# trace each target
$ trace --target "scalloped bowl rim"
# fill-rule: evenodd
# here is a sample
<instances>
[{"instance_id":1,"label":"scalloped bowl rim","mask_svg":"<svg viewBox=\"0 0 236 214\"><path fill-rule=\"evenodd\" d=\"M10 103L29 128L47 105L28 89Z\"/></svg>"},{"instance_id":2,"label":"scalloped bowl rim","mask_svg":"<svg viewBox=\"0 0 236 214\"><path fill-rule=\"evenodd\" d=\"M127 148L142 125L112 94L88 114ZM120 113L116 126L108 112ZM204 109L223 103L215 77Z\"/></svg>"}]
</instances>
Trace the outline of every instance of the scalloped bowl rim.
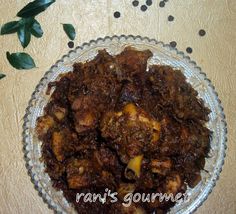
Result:
<instances>
[{"instance_id":1,"label":"scalloped bowl rim","mask_svg":"<svg viewBox=\"0 0 236 214\"><path fill-rule=\"evenodd\" d=\"M213 85L210 80L206 76L206 75L196 63L196 62L191 60L189 56L186 56L183 52L179 51L175 48L171 47L169 44L165 44L155 39L151 39L147 37L136 36L130 35L121 35L119 36L116 35L112 36L107 36L103 38L99 37L98 39L83 43L82 45L78 46L73 50L69 51L67 55L63 55L61 59L56 62L44 75L42 79L39 82L34 91L28 104L24 118L23 131L22 136L23 134L23 139L24 147L23 145L24 158L26 162L26 168L28 169L28 173L35 188L43 199L44 202L47 203L48 207L59 213L64 213L63 210L54 203L48 194L44 190L40 183L38 181L37 176L32 171L32 164L30 158L28 157L29 153L28 147L30 144L29 134L31 129L28 127L29 117L31 113L31 109L36 98L35 96L39 91L40 87L43 83L47 76L51 73L53 69L59 67L59 64L67 57L79 50L83 50L84 47L91 46L91 44L96 44L99 42L104 42L107 40L111 41L115 39L119 40L123 39L128 40L128 39L137 40L148 43L154 45L161 45L163 49L168 49L168 51L173 53L173 54L181 56L181 58L187 60L188 63L193 65L199 72L204 78L204 80L208 82L208 85L211 89L216 99L218 106L220 109L220 115L222 120L223 126L223 137L222 144L223 148L221 148L221 155L222 159L217 159L217 164L218 168L214 171L216 171L211 181L211 184L206 192L203 196L200 201L195 202L194 206L190 209L188 213L193 213L196 209L202 205L202 204L207 198L216 184L217 179L218 180L224 164L224 158L226 154L226 150L227 146L226 147L227 137L227 125L225 120L225 116L221 102L215 89Z\"/></svg>"}]
</instances>

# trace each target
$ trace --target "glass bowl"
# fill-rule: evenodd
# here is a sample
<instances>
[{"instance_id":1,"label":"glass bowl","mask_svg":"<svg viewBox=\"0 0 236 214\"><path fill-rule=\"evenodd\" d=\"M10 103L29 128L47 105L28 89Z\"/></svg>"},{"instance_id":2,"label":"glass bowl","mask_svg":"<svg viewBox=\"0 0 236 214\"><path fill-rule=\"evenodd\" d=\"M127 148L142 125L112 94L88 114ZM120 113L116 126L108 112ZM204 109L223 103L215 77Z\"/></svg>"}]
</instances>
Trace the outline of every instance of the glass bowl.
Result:
<instances>
[{"instance_id":1,"label":"glass bowl","mask_svg":"<svg viewBox=\"0 0 236 214\"><path fill-rule=\"evenodd\" d=\"M120 53L126 46L132 46L140 50L149 49L153 52L153 57L149 60L149 64L163 64L171 66L182 71L193 88L198 91L199 97L203 99L206 106L211 110L210 119L206 126L212 131L211 148L209 156L206 160L205 169L201 171L202 180L194 189L187 189L188 201L179 201L168 213L178 213L187 214L192 213L205 201L215 185L216 181L219 177L224 161L226 146L226 137L227 131L224 113L219 98L210 81L197 65L186 56L181 52L176 49L155 40L144 37L128 35L117 36L101 38L89 42L77 47L64 56L52 66L50 70L46 72L44 76L40 81L33 93L25 114L24 120L23 131L24 153L28 172L35 187L41 196L48 205L58 213L75 213L73 206L67 202L63 195L62 191L58 191L52 187L51 181L47 173L44 172L44 163L40 160L41 156L41 147L42 143L38 140L35 131L36 119L43 114L43 109L50 97L45 93L48 83L57 79L59 74L73 70L72 66L75 62L84 61L94 58L98 50L102 49L106 49L109 53L114 54Z\"/></svg>"}]
</instances>

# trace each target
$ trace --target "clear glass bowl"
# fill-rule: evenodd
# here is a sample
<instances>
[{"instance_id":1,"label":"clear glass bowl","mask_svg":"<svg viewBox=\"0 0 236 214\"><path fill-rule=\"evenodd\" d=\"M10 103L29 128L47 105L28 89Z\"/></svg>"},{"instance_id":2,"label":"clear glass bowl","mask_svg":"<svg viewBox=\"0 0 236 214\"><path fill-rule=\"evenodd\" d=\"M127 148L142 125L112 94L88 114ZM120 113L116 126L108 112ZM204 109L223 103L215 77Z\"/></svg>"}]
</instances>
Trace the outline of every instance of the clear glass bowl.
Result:
<instances>
[{"instance_id":1,"label":"clear glass bowl","mask_svg":"<svg viewBox=\"0 0 236 214\"><path fill-rule=\"evenodd\" d=\"M181 70L186 77L188 82L198 91L199 97L203 99L207 107L211 109L210 120L207 125L212 132L211 148L209 156L206 160L205 169L201 172L202 180L195 188L186 190L190 200L176 204L168 213L182 213L186 214L193 213L206 199L213 189L221 171L224 161L226 146L226 135L227 131L224 113L220 101L214 88L210 81L197 65L186 56L181 52L176 49L155 40L144 37L128 35L117 36L101 38L85 43L62 57L62 59L56 62L40 81L32 95L31 99L24 118L23 133L24 151L27 168L32 181L45 202L58 213L75 213L73 206L66 201L61 191L55 190L48 175L44 171L44 164L40 161L41 153L41 143L37 138L35 130L36 119L43 114L43 109L50 97L45 94L48 83L57 79L59 74L67 72L72 70L72 66L75 62L84 61L91 59L96 55L98 50L102 49L106 49L109 53L114 54L120 53L126 46L132 46L141 50L150 49L154 55L148 64L165 64Z\"/></svg>"}]
</instances>

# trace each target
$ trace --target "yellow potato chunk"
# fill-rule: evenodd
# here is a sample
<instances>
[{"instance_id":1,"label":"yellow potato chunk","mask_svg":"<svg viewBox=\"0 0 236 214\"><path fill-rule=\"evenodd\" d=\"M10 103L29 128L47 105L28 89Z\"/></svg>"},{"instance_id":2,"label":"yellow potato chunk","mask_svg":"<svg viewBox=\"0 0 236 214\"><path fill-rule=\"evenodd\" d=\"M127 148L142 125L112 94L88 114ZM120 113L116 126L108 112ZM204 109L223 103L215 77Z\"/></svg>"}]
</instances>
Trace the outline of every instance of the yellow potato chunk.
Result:
<instances>
[{"instance_id":1,"label":"yellow potato chunk","mask_svg":"<svg viewBox=\"0 0 236 214\"><path fill-rule=\"evenodd\" d=\"M142 162L143 156L144 155L139 155L135 157L130 160L127 166L126 170L128 170L128 169L133 171L136 177L140 177L141 169Z\"/></svg>"},{"instance_id":2,"label":"yellow potato chunk","mask_svg":"<svg viewBox=\"0 0 236 214\"><path fill-rule=\"evenodd\" d=\"M130 103L128 104L124 107L123 112L129 114L131 120L132 119L136 119L137 112L137 108L136 107L133 103Z\"/></svg>"}]
</instances>

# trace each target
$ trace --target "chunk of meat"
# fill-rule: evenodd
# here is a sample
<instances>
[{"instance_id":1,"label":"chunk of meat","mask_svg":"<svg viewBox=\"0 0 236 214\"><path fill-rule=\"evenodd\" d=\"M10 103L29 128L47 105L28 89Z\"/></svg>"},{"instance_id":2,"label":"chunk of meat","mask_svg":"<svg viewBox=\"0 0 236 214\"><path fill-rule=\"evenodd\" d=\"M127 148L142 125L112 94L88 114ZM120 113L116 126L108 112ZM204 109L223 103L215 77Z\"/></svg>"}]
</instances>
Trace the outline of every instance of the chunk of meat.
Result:
<instances>
[{"instance_id":1,"label":"chunk of meat","mask_svg":"<svg viewBox=\"0 0 236 214\"><path fill-rule=\"evenodd\" d=\"M75 114L75 121L76 125L75 126L76 131L79 133L90 130L94 128L96 124L96 118L94 113L90 110L87 110L83 111L77 111Z\"/></svg>"},{"instance_id":2,"label":"chunk of meat","mask_svg":"<svg viewBox=\"0 0 236 214\"><path fill-rule=\"evenodd\" d=\"M166 190L167 195L168 194L172 193L174 195L178 193L178 190L179 192L183 183L179 174L175 173L176 174L172 174L172 175L167 177L165 186Z\"/></svg>"},{"instance_id":3,"label":"chunk of meat","mask_svg":"<svg viewBox=\"0 0 236 214\"><path fill-rule=\"evenodd\" d=\"M171 107L171 109L177 118L187 120L191 119L198 118L198 120L207 121L210 110L204 106L203 101L197 97L198 93L192 87L189 83L186 83L186 79L183 73L179 70L174 70L169 66L154 65L150 67L150 72L153 73L152 80L153 88L161 94L162 98L162 103L166 106ZM188 108L185 107L188 106Z\"/></svg>"},{"instance_id":4,"label":"chunk of meat","mask_svg":"<svg viewBox=\"0 0 236 214\"><path fill-rule=\"evenodd\" d=\"M131 47L126 47L124 51L116 57L116 62L118 66L118 71L117 71L119 80L120 79L125 79L129 77L142 72L146 70L147 64L147 60L152 56L152 52L148 50L144 51L139 51Z\"/></svg>"},{"instance_id":5,"label":"chunk of meat","mask_svg":"<svg viewBox=\"0 0 236 214\"><path fill-rule=\"evenodd\" d=\"M55 122L51 116L47 115L40 117L37 119L36 131L38 135L40 138L44 136L48 131L48 130L54 126Z\"/></svg>"},{"instance_id":6,"label":"chunk of meat","mask_svg":"<svg viewBox=\"0 0 236 214\"><path fill-rule=\"evenodd\" d=\"M106 188L110 187L110 188L115 185L114 177L113 177L112 173L102 169L98 164L92 157L90 160L86 159L74 159L69 162L66 169L67 174L67 178L68 184L71 189L78 189L85 188L88 186L92 186L101 187L99 186Z\"/></svg>"},{"instance_id":7,"label":"chunk of meat","mask_svg":"<svg viewBox=\"0 0 236 214\"><path fill-rule=\"evenodd\" d=\"M53 112L55 116L57 119L58 120L60 121L64 119L66 115L67 111L66 109L58 106L55 107Z\"/></svg>"},{"instance_id":8,"label":"chunk of meat","mask_svg":"<svg viewBox=\"0 0 236 214\"><path fill-rule=\"evenodd\" d=\"M71 107L74 112L75 126L76 131L79 133L89 130L90 130L95 127L96 121L97 119L93 103L94 97L89 95L81 95L74 100Z\"/></svg>"},{"instance_id":9,"label":"chunk of meat","mask_svg":"<svg viewBox=\"0 0 236 214\"><path fill-rule=\"evenodd\" d=\"M71 108L72 106L72 110L76 111L82 109L87 109L92 106L93 106L93 100L96 98L90 95L82 95L78 97L73 101Z\"/></svg>"},{"instance_id":10,"label":"chunk of meat","mask_svg":"<svg viewBox=\"0 0 236 214\"><path fill-rule=\"evenodd\" d=\"M67 166L66 170L67 174L67 179L69 187L69 188L74 189L79 189L83 187L86 187L90 185L93 178L93 169L91 161L84 159L85 160L73 159Z\"/></svg>"},{"instance_id":11,"label":"chunk of meat","mask_svg":"<svg viewBox=\"0 0 236 214\"><path fill-rule=\"evenodd\" d=\"M74 66L74 71L79 74L80 78L84 79L91 78L92 75L93 77L93 74L97 74L95 75L97 76L101 74L103 75L110 74L114 74L113 72L117 69L116 67L115 58L109 54L106 50L99 50L97 55L93 60L85 62L86 63L75 63Z\"/></svg>"},{"instance_id":12,"label":"chunk of meat","mask_svg":"<svg viewBox=\"0 0 236 214\"><path fill-rule=\"evenodd\" d=\"M153 173L157 173L161 175L166 175L168 171L169 172L170 171L172 164L170 159L164 159L162 160L158 159L152 159L151 162L151 169Z\"/></svg>"},{"instance_id":13,"label":"chunk of meat","mask_svg":"<svg viewBox=\"0 0 236 214\"><path fill-rule=\"evenodd\" d=\"M157 143L159 139L160 133L160 123L153 118L140 108L131 103L125 105L121 112L109 112L105 114L100 125L101 127L102 136L107 139L111 141L110 143L117 149L122 161L126 164L132 158L139 155L142 155L143 151L150 150L157 150Z\"/></svg>"},{"instance_id":14,"label":"chunk of meat","mask_svg":"<svg viewBox=\"0 0 236 214\"><path fill-rule=\"evenodd\" d=\"M65 128L60 131L54 131L52 134L52 150L55 156L58 161L63 161L67 155L68 155L76 151L75 147L78 140L76 134Z\"/></svg>"},{"instance_id":15,"label":"chunk of meat","mask_svg":"<svg viewBox=\"0 0 236 214\"><path fill-rule=\"evenodd\" d=\"M64 158L63 150L64 144L64 135L63 137L62 133L58 132L54 132L52 135L52 149L58 161L62 161Z\"/></svg>"},{"instance_id":16,"label":"chunk of meat","mask_svg":"<svg viewBox=\"0 0 236 214\"><path fill-rule=\"evenodd\" d=\"M117 84L117 80L112 76L108 76L112 74L108 74L107 73L108 77L98 73L95 77L91 76L78 90L78 86L76 85L70 87L71 93L75 90L74 87L77 88L77 95L70 95L71 109L72 107L73 112L75 127L77 133L82 134L86 132L97 128L100 119L102 114L107 110L107 106L115 106L118 92L120 90L120 86ZM84 88L86 85L86 93L84 93Z\"/></svg>"},{"instance_id":17,"label":"chunk of meat","mask_svg":"<svg viewBox=\"0 0 236 214\"><path fill-rule=\"evenodd\" d=\"M105 169L108 169L115 173L117 173L116 169L117 171L119 167L119 165L118 160L115 154L108 149L103 146L101 148L94 152L94 157L99 164L99 165Z\"/></svg>"}]
</instances>

